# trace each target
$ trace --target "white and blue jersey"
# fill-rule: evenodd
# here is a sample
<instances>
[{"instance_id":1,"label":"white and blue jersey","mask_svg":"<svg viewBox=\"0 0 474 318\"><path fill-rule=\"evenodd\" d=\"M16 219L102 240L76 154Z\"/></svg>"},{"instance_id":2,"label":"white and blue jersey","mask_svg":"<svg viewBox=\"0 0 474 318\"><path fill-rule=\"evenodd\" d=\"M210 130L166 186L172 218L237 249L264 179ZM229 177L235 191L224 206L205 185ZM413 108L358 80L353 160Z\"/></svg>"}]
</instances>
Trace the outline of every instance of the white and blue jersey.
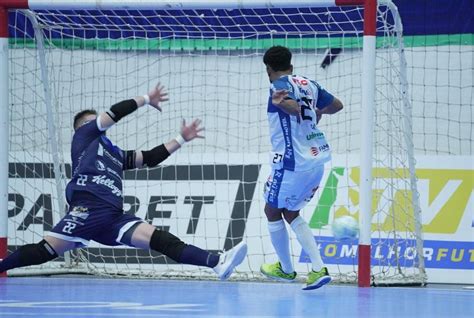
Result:
<instances>
[{"instance_id":1,"label":"white and blue jersey","mask_svg":"<svg viewBox=\"0 0 474 318\"><path fill-rule=\"evenodd\" d=\"M97 119L84 125L77 129L73 137L71 149L72 167L72 179L68 184L66 190L66 197L69 204L72 204L73 193L77 191L91 193L103 201L110 204L119 209L123 209L122 183L122 179L125 161L124 151L114 145L98 127Z\"/></svg>"},{"instance_id":2,"label":"white and blue jersey","mask_svg":"<svg viewBox=\"0 0 474 318\"><path fill-rule=\"evenodd\" d=\"M272 169L281 169L293 171L304 171L311 170L330 160L331 156L330 148L324 134L317 128L316 108L322 109L332 103L335 97L325 90L316 82L301 76L293 75L287 75L281 77L273 82L270 89L270 94L267 111L268 115L272 148L271 159ZM288 98L295 100L301 107L301 116L291 116L273 104L271 98L271 94L276 90L285 90L289 91Z\"/></svg>"}]
</instances>

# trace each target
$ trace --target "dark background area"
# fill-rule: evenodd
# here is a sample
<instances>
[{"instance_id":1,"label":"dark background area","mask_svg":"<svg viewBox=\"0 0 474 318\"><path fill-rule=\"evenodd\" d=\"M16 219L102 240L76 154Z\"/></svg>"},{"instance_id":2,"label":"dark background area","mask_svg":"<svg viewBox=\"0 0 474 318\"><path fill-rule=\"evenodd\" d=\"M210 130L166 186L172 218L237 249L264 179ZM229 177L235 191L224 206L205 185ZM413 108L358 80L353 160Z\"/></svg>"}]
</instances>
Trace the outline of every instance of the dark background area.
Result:
<instances>
[{"instance_id":1,"label":"dark background area","mask_svg":"<svg viewBox=\"0 0 474 318\"><path fill-rule=\"evenodd\" d=\"M399 10L401 18L403 22L404 30L404 35L423 35L446 34L459 34L474 33L474 0L393 0Z\"/></svg>"},{"instance_id":2,"label":"dark background area","mask_svg":"<svg viewBox=\"0 0 474 318\"><path fill-rule=\"evenodd\" d=\"M311 8L291 9L256 9L234 10L201 10L143 11L139 12L135 10L121 11L106 11L107 18L97 11L88 12L81 16L82 12L78 10L68 17L61 14L52 15L45 15L43 19L50 19L53 23L72 22L76 24L75 30L62 29L56 34L53 30L49 36L53 38L64 38L69 36L89 39L135 37L160 38L173 37L178 38L197 37L212 38L216 37L227 38L256 38L258 33L259 38L271 37L270 33L277 31L282 37L285 32L306 33L303 37L311 37L327 30L336 31L334 36L341 36L338 32L345 28L351 29L362 21L354 22L360 19L357 12L351 11L347 14L341 14L338 9L328 9L334 13L332 18L341 22L338 26L325 24L321 17L317 17L314 13L327 11L327 8ZM404 28L405 36L421 35L474 34L474 0L393 0L399 10ZM33 34L31 25L26 18L11 11L10 16L11 21L16 20L16 28L9 26L10 37L24 37L25 31L31 38ZM107 29L102 29L92 26L102 24L107 25ZM303 15L295 14L302 11ZM356 27L362 29L361 24Z\"/></svg>"}]
</instances>

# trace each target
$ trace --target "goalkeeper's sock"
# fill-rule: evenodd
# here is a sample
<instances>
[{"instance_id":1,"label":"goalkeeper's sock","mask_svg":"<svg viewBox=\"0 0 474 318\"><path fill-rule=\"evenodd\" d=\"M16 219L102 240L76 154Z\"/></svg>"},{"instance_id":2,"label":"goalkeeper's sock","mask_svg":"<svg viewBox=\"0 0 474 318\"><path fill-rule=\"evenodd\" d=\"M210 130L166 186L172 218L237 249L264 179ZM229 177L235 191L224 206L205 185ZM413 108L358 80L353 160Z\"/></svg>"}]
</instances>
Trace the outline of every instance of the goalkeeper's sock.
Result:
<instances>
[{"instance_id":1,"label":"goalkeeper's sock","mask_svg":"<svg viewBox=\"0 0 474 318\"><path fill-rule=\"evenodd\" d=\"M36 244L28 244L21 247L14 252L1 262L0 263L0 273L15 268L27 266L32 265L38 265L54 259L58 256L52 247L44 239L42 241Z\"/></svg>"},{"instance_id":2,"label":"goalkeeper's sock","mask_svg":"<svg viewBox=\"0 0 474 318\"><path fill-rule=\"evenodd\" d=\"M312 233L308 225L300 215L292 221L291 226L296 235L298 240L300 244L304 250L308 255L311 261L312 265L312 269L317 272L321 270L324 265L321 258L320 252L317 245L315 241Z\"/></svg>"},{"instance_id":3,"label":"goalkeeper's sock","mask_svg":"<svg viewBox=\"0 0 474 318\"><path fill-rule=\"evenodd\" d=\"M219 260L219 255L210 253L210 252L201 249L195 246L191 245L186 245L183 250L178 263L187 264L202 266L213 268L218 264Z\"/></svg>"},{"instance_id":4,"label":"goalkeeper's sock","mask_svg":"<svg viewBox=\"0 0 474 318\"><path fill-rule=\"evenodd\" d=\"M215 254L210 253L195 246L186 244L180 239L167 231L157 230L156 229L152 235L150 241L150 248L167 256L179 263L202 266L213 268L219 261L219 256Z\"/></svg>"},{"instance_id":5,"label":"goalkeeper's sock","mask_svg":"<svg viewBox=\"0 0 474 318\"><path fill-rule=\"evenodd\" d=\"M283 220L276 221L268 221L268 228L270 235L272 244L278 256L282 269L285 273L290 274L294 272L293 264L292 264L289 246L289 238L288 233Z\"/></svg>"}]
</instances>

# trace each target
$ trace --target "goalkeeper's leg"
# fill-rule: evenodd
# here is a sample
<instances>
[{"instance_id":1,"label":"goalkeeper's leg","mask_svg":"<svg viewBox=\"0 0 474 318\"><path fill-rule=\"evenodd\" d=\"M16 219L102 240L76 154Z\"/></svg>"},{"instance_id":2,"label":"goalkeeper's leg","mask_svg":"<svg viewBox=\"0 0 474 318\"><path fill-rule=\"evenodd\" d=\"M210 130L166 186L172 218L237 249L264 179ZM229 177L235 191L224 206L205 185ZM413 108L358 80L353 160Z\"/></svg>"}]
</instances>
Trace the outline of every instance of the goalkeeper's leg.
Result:
<instances>
[{"instance_id":1,"label":"goalkeeper's leg","mask_svg":"<svg viewBox=\"0 0 474 318\"><path fill-rule=\"evenodd\" d=\"M211 253L193 245L186 244L176 236L166 231L159 230L147 223L136 223L135 226L129 229L122 240L122 244L130 245L138 248L151 249L161 253L169 257L180 264L188 264L212 268L216 273L220 279L227 279L233 271L235 267L241 263L246 256L247 248L246 244L242 242L238 244L233 248L226 252L220 255ZM127 242L127 236L130 236L130 242Z\"/></svg>"},{"instance_id":2,"label":"goalkeeper's leg","mask_svg":"<svg viewBox=\"0 0 474 318\"><path fill-rule=\"evenodd\" d=\"M37 265L45 263L58 257L58 254L62 254L66 251L75 247L74 243L57 238L48 236L46 236L43 240L35 244L28 244L21 247L0 262L0 273L11 269L33 265Z\"/></svg>"}]
</instances>

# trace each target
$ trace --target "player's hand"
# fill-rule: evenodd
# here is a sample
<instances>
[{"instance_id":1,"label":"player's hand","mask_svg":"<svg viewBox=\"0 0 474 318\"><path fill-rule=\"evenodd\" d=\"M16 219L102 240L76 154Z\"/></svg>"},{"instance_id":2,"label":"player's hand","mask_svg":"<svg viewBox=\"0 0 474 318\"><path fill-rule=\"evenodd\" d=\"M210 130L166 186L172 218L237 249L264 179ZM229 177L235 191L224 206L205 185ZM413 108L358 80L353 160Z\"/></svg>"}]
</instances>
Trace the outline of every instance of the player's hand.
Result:
<instances>
[{"instance_id":1,"label":"player's hand","mask_svg":"<svg viewBox=\"0 0 474 318\"><path fill-rule=\"evenodd\" d=\"M149 91L148 95L150 98L150 105L160 111L161 113L162 109L159 103L163 102L168 101L168 95L165 91L164 86L162 86L159 82L154 88Z\"/></svg>"},{"instance_id":2,"label":"player's hand","mask_svg":"<svg viewBox=\"0 0 474 318\"><path fill-rule=\"evenodd\" d=\"M272 103L276 105L280 104L288 95L288 90L277 90L273 92L272 97Z\"/></svg>"},{"instance_id":3,"label":"player's hand","mask_svg":"<svg viewBox=\"0 0 474 318\"><path fill-rule=\"evenodd\" d=\"M186 125L186 121L183 119L182 121L181 130L180 132L182 136L186 141L190 141L196 138L204 138L204 136L200 134L204 129L204 127L200 127L200 125L202 121L199 119L195 119L190 125Z\"/></svg>"}]
</instances>

